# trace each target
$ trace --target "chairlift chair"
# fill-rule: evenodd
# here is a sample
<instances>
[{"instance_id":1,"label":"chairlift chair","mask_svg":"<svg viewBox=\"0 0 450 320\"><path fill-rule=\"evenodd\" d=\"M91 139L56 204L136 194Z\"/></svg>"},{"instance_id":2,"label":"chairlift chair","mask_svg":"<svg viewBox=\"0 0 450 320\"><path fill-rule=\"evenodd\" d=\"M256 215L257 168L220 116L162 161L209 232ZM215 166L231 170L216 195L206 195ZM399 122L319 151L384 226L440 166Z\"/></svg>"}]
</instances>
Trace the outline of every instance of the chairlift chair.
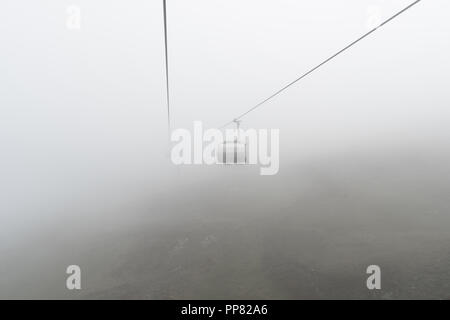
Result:
<instances>
[{"instance_id":1,"label":"chairlift chair","mask_svg":"<svg viewBox=\"0 0 450 320\"><path fill-rule=\"evenodd\" d=\"M225 141L217 146L216 151L216 156L217 164L225 164L232 165L243 164L247 164L247 147L245 141L241 140L240 133L240 121L236 119L232 121L237 125L235 138L230 141Z\"/></svg>"}]
</instances>

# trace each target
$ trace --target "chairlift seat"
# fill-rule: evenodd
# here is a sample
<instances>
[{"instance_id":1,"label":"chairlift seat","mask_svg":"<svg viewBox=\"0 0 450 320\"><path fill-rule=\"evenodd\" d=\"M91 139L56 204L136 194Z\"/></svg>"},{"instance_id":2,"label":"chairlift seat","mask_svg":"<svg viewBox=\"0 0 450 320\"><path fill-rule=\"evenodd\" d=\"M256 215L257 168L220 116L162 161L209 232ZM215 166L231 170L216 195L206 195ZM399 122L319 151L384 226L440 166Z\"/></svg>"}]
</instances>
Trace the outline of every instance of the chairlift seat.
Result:
<instances>
[{"instance_id":1,"label":"chairlift seat","mask_svg":"<svg viewBox=\"0 0 450 320\"><path fill-rule=\"evenodd\" d=\"M216 152L216 159L218 164L247 164L247 151L246 144L242 142L236 140L234 141L226 141L218 145Z\"/></svg>"}]
</instances>

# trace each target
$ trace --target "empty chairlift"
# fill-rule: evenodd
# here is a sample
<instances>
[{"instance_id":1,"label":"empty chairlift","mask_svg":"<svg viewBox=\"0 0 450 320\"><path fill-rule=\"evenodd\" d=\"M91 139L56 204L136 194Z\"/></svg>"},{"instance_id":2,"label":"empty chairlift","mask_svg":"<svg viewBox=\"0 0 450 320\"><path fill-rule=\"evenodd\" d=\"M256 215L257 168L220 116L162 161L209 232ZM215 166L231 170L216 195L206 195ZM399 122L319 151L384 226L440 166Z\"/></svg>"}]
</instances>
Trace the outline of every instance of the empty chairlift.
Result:
<instances>
[{"instance_id":1,"label":"empty chairlift","mask_svg":"<svg viewBox=\"0 0 450 320\"><path fill-rule=\"evenodd\" d=\"M225 141L217 146L216 153L216 159L218 164L230 164L228 165L237 164L247 164L247 147L245 141L242 140L240 136L240 121L234 120L233 122L236 124L237 128L236 132L236 136L230 141Z\"/></svg>"}]
</instances>

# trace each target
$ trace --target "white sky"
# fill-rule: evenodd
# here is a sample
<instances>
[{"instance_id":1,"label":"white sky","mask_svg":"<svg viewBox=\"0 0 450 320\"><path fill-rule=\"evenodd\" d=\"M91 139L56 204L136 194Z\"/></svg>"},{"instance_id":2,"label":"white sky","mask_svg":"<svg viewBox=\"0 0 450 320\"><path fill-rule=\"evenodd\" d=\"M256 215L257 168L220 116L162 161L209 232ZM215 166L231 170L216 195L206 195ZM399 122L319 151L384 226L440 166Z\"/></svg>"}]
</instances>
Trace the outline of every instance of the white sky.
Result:
<instances>
[{"instance_id":1,"label":"white sky","mask_svg":"<svg viewBox=\"0 0 450 320\"><path fill-rule=\"evenodd\" d=\"M0 206L1 225L6 229L35 227L35 222L52 221L62 206L69 206L80 197L97 199L106 188L108 197L136 189L148 191L165 186L166 177L160 167L165 163L166 125L162 12L162 0L84 0L65 1L47 0L15 0L2 2L0 13L0 98L1 192L5 197ZM277 128L281 130L281 166L296 157L350 150L357 145L400 145L404 147L434 144L436 148L447 148L449 135L450 35L449 0L424 0L418 5L348 52L244 119L243 127ZM288 0L168 0L170 67L174 127L190 127L193 120L203 120L206 126L218 126L230 120L365 32L375 5L385 19L411 1L335 0L300 1ZM81 10L81 29L73 31L66 27L68 5L78 5Z\"/></svg>"}]
</instances>

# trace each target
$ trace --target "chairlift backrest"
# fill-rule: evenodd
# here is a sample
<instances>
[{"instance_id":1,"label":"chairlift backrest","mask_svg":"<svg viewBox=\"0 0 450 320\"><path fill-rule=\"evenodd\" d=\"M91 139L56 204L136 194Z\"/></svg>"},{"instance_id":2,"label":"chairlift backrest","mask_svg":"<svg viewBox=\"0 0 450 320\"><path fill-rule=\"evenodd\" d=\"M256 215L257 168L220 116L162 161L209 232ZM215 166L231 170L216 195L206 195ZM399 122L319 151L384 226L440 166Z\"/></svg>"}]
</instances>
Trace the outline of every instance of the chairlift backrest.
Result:
<instances>
[{"instance_id":1,"label":"chairlift backrest","mask_svg":"<svg viewBox=\"0 0 450 320\"><path fill-rule=\"evenodd\" d=\"M216 160L218 164L247 164L247 151L246 144L235 139L234 141L226 141L218 145L216 152Z\"/></svg>"}]
</instances>

